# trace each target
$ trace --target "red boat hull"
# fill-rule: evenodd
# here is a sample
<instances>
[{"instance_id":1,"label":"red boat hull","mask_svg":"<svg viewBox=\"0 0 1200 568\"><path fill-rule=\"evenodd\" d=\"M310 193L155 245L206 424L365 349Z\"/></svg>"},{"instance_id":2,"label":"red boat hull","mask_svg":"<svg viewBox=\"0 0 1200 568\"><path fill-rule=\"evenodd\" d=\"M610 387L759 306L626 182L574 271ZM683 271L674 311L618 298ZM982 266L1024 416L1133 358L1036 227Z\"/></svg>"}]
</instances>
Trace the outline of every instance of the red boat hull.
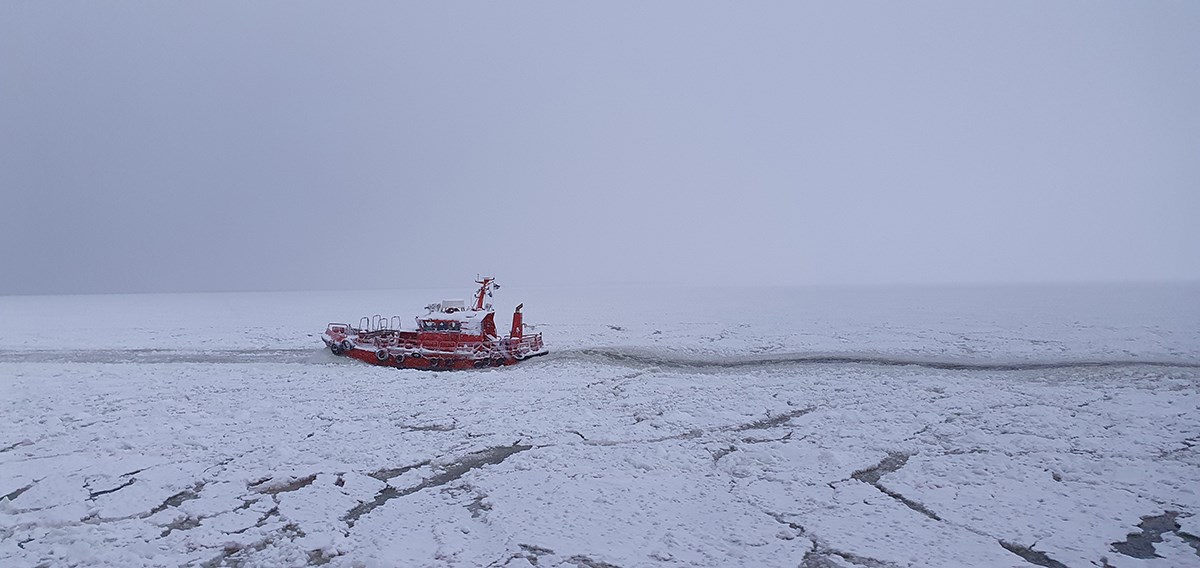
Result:
<instances>
[{"instance_id":1,"label":"red boat hull","mask_svg":"<svg viewBox=\"0 0 1200 568\"><path fill-rule=\"evenodd\" d=\"M377 351L355 348L341 354L374 365L402 368L425 370L462 370L513 365L525 359L546 354L545 350L522 358L510 357L475 359L450 354L436 355L406 356L390 356L385 359L380 359L377 355Z\"/></svg>"},{"instance_id":2,"label":"red boat hull","mask_svg":"<svg viewBox=\"0 0 1200 568\"><path fill-rule=\"evenodd\" d=\"M358 328L344 323L330 323L321 337L326 346L336 355L350 357L373 365L426 370L459 370L512 365L529 358L547 354L540 334L525 334L521 304L515 307L510 334L501 337L497 331L491 306L484 301L497 286L491 276L475 281L481 286L476 293L474 306L468 310L463 300L446 300L426 307L429 313L416 317L416 330L401 330L399 316L385 318L379 315L361 318Z\"/></svg>"},{"instance_id":3,"label":"red boat hull","mask_svg":"<svg viewBox=\"0 0 1200 568\"><path fill-rule=\"evenodd\" d=\"M509 337L487 341L479 337L394 331L368 332L332 324L321 337L325 344L336 355L349 357L373 365L424 370L462 370L513 365L527 359L547 354L539 334L514 339Z\"/></svg>"}]
</instances>

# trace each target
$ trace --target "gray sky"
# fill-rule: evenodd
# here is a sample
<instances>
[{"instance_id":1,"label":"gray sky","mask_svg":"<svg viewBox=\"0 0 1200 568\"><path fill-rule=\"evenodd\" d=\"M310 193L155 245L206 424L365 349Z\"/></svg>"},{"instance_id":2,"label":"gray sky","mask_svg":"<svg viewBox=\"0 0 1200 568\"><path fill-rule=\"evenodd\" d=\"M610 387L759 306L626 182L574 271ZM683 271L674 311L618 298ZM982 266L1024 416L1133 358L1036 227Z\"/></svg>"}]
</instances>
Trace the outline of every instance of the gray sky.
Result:
<instances>
[{"instance_id":1,"label":"gray sky","mask_svg":"<svg viewBox=\"0 0 1200 568\"><path fill-rule=\"evenodd\" d=\"M1200 279L1200 2L942 2L934 3L648 2L325 3L309 2L12 2L0 7L0 294L408 287L462 284L481 270L520 284L699 281L722 284L851 284Z\"/></svg>"}]
</instances>

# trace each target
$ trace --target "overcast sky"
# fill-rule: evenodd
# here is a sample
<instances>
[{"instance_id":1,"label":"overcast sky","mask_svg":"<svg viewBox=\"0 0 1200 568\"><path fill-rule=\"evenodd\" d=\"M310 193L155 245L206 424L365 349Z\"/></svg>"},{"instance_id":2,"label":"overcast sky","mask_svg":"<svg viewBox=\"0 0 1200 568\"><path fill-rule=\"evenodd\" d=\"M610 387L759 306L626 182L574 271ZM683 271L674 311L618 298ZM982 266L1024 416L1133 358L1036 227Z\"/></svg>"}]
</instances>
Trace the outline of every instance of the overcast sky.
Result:
<instances>
[{"instance_id":1,"label":"overcast sky","mask_svg":"<svg viewBox=\"0 0 1200 568\"><path fill-rule=\"evenodd\" d=\"M719 284L851 284L1159 280L1200 279L1200 2L485 2L9 2L0 3L0 294L418 287L462 284L480 271L525 284L698 281Z\"/></svg>"}]
</instances>

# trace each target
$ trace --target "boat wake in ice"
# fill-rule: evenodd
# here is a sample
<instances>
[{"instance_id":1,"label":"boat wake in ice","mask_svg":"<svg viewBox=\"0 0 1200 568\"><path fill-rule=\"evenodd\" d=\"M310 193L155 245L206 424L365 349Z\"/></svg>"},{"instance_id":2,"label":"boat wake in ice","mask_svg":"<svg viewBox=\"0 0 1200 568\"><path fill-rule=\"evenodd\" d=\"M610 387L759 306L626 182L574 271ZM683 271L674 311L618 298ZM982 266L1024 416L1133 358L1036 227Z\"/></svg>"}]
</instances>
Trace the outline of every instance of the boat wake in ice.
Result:
<instances>
[{"instance_id":1,"label":"boat wake in ice","mask_svg":"<svg viewBox=\"0 0 1200 568\"><path fill-rule=\"evenodd\" d=\"M855 366L914 367L940 370L1009 372L1070 369L1156 367L1200 369L1200 361L1153 359L1106 359L1102 358L1042 360L972 360L958 358L859 352L830 353L802 352L763 354L703 354L625 347L569 349L552 354L542 360L543 365L566 362L689 370L742 370L796 366ZM271 363L282 364L338 364L344 361L320 349L293 349L247 348L218 350L130 349L57 350L0 350L0 363L25 363L166 364L170 363L209 364Z\"/></svg>"},{"instance_id":2,"label":"boat wake in ice","mask_svg":"<svg viewBox=\"0 0 1200 568\"><path fill-rule=\"evenodd\" d=\"M54 350L0 350L0 362L49 363L78 363L115 364L126 363L149 364L172 363L228 364L235 363L278 363L301 364L328 363L333 362L327 351L316 349L266 349L191 350L157 349L132 349Z\"/></svg>"},{"instance_id":3,"label":"boat wake in ice","mask_svg":"<svg viewBox=\"0 0 1200 568\"><path fill-rule=\"evenodd\" d=\"M710 355L691 355L632 348L587 348L564 351L550 357L549 361L573 359L643 367L655 367L699 370L704 369L737 369L791 366L864 365L898 367L916 367L943 370L970 371L1025 371L1098 368L1151 367L1164 367L1200 369L1200 362L1180 360L1152 359L1104 359L1016 360L976 360L868 353L783 353L744 355L734 354Z\"/></svg>"}]
</instances>

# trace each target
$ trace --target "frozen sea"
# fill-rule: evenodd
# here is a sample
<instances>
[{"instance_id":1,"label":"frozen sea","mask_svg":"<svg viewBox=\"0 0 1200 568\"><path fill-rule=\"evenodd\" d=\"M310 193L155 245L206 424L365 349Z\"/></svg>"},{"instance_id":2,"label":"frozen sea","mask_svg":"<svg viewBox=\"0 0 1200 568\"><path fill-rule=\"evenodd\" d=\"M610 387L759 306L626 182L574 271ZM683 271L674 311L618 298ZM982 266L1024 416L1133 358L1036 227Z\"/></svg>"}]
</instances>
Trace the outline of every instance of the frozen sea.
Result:
<instances>
[{"instance_id":1,"label":"frozen sea","mask_svg":"<svg viewBox=\"0 0 1200 568\"><path fill-rule=\"evenodd\" d=\"M510 368L435 373L374 367L331 355L317 337L327 323L377 314L411 316L429 302L469 295L470 288L445 290L28 297L0 297L0 566L468 566L625 568L643 566L931 567L1014 566L1134 568L1200 566L1200 284L1181 285L895 288L502 288L496 296L499 325L506 326L513 305L523 301L530 330L543 333L551 354Z\"/></svg>"}]
</instances>

